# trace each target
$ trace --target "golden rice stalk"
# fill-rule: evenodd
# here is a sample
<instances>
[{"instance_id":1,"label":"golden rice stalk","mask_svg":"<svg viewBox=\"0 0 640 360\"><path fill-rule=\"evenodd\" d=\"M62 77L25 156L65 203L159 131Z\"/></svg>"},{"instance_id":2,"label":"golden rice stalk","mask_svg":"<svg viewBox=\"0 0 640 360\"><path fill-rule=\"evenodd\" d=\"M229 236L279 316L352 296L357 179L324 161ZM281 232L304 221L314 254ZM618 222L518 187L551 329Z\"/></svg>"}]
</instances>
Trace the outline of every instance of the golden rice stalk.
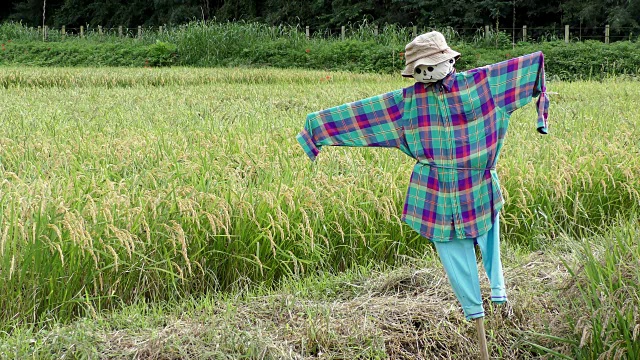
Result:
<instances>
[{"instance_id":1,"label":"golden rice stalk","mask_svg":"<svg viewBox=\"0 0 640 360\"><path fill-rule=\"evenodd\" d=\"M9 280L13 279L12 278L12 276L15 270L15 255L16 254L12 255L10 266L9 275Z\"/></svg>"},{"instance_id":2,"label":"golden rice stalk","mask_svg":"<svg viewBox=\"0 0 640 360\"><path fill-rule=\"evenodd\" d=\"M281 239L284 240L285 238L284 232L282 228L278 225L276 223L274 219L269 212L267 215L269 219L271 228L275 230L279 230L280 231ZM271 233L271 231L269 231L269 238L272 251L274 259L276 256L276 245L274 240L274 236Z\"/></svg>"},{"instance_id":3,"label":"golden rice stalk","mask_svg":"<svg viewBox=\"0 0 640 360\"><path fill-rule=\"evenodd\" d=\"M9 230L9 225L6 225L3 230L0 238L0 256L4 256L4 250L8 234Z\"/></svg>"},{"instance_id":4,"label":"golden rice stalk","mask_svg":"<svg viewBox=\"0 0 640 360\"><path fill-rule=\"evenodd\" d=\"M117 253L113 248L113 247L107 244L104 244L104 245L107 249L112 254L114 262L114 267L116 274L118 271L119 257Z\"/></svg>"},{"instance_id":5,"label":"golden rice stalk","mask_svg":"<svg viewBox=\"0 0 640 360\"><path fill-rule=\"evenodd\" d=\"M187 243L185 234L183 229L181 225L174 220L171 220L172 228L174 230L181 245L181 253L187 265L189 275L193 275L192 274L191 264L187 252Z\"/></svg>"},{"instance_id":6,"label":"golden rice stalk","mask_svg":"<svg viewBox=\"0 0 640 360\"><path fill-rule=\"evenodd\" d=\"M130 260L131 259L132 259L134 249L131 241L129 241L129 238L125 232L114 225L113 224L109 224L108 223L107 228L119 242L123 245L126 250Z\"/></svg>"},{"instance_id":7,"label":"golden rice stalk","mask_svg":"<svg viewBox=\"0 0 640 360\"><path fill-rule=\"evenodd\" d=\"M177 270L179 274L179 278L180 278L183 283L185 279L184 277L184 274L181 267L176 263L173 261L171 261L171 265Z\"/></svg>"},{"instance_id":8,"label":"golden rice stalk","mask_svg":"<svg viewBox=\"0 0 640 360\"><path fill-rule=\"evenodd\" d=\"M300 207L299 210L302 216L304 224L303 228L308 235L309 235L310 241L311 251L314 251L315 246L313 229L310 223L309 217L307 214L306 210L302 207Z\"/></svg>"}]
</instances>

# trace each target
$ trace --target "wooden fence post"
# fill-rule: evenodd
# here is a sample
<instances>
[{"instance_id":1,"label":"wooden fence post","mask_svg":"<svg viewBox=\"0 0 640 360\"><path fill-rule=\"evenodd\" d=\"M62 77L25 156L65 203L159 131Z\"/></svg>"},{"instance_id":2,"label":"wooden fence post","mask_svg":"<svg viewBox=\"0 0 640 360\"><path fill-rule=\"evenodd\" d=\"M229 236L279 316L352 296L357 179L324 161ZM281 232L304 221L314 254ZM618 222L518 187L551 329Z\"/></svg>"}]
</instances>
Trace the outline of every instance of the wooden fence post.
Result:
<instances>
[{"instance_id":1,"label":"wooden fence post","mask_svg":"<svg viewBox=\"0 0 640 360\"><path fill-rule=\"evenodd\" d=\"M569 43L569 25L565 25L565 32L564 39L565 43Z\"/></svg>"},{"instance_id":2,"label":"wooden fence post","mask_svg":"<svg viewBox=\"0 0 640 360\"><path fill-rule=\"evenodd\" d=\"M527 26L525 25L523 25L523 33L522 38L525 43L527 40Z\"/></svg>"},{"instance_id":3,"label":"wooden fence post","mask_svg":"<svg viewBox=\"0 0 640 360\"><path fill-rule=\"evenodd\" d=\"M101 25L98 25L98 29L99 35L103 35L103 29Z\"/></svg>"},{"instance_id":4,"label":"wooden fence post","mask_svg":"<svg viewBox=\"0 0 640 360\"><path fill-rule=\"evenodd\" d=\"M119 26L118 29L118 33L119 37L122 37L123 35L123 26Z\"/></svg>"},{"instance_id":5,"label":"wooden fence post","mask_svg":"<svg viewBox=\"0 0 640 360\"><path fill-rule=\"evenodd\" d=\"M413 36L414 38L417 37L417 26L414 25L413 28Z\"/></svg>"},{"instance_id":6,"label":"wooden fence post","mask_svg":"<svg viewBox=\"0 0 640 360\"><path fill-rule=\"evenodd\" d=\"M345 26L341 26L341 40L344 41L345 39Z\"/></svg>"},{"instance_id":7,"label":"wooden fence post","mask_svg":"<svg viewBox=\"0 0 640 360\"><path fill-rule=\"evenodd\" d=\"M45 42L48 38L48 27L46 24L43 28L43 39Z\"/></svg>"},{"instance_id":8,"label":"wooden fence post","mask_svg":"<svg viewBox=\"0 0 640 360\"><path fill-rule=\"evenodd\" d=\"M159 34L162 34L163 32L163 27L161 24L159 27Z\"/></svg>"},{"instance_id":9,"label":"wooden fence post","mask_svg":"<svg viewBox=\"0 0 640 360\"><path fill-rule=\"evenodd\" d=\"M310 38L310 30L309 26L306 26L305 29L306 39L309 40Z\"/></svg>"},{"instance_id":10,"label":"wooden fence post","mask_svg":"<svg viewBox=\"0 0 640 360\"><path fill-rule=\"evenodd\" d=\"M80 35L82 39L84 36L84 26L80 26Z\"/></svg>"},{"instance_id":11,"label":"wooden fence post","mask_svg":"<svg viewBox=\"0 0 640 360\"><path fill-rule=\"evenodd\" d=\"M140 26L138 26L138 38L142 38L142 27Z\"/></svg>"},{"instance_id":12,"label":"wooden fence post","mask_svg":"<svg viewBox=\"0 0 640 360\"><path fill-rule=\"evenodd\" d=\"M488 40L489 36L489 25L485 25L485 38L487 38Z\"/></svg>"},{"instance_id":13,"label":"wooden fence post","mask_svg":"<svg viewBox=\"0 0 640 360\"><path fill-rule=\"evenodd\" d=\"M374 30L374 35L377 37L379 34L379 30L378 25L375 25Z\"/></svg>"},{"instance_id":14,"label":"wooden fence post","mask_svg":"<svg viewBox=\"0 0 640 360\"><path fill-rule=\"evenodd\" d=\"M66 36L66 29L65 25L62 25L61 30L61 36L64 37Z\"/></svg>"},{"instance_id":15,"label":"wooden fence post","mask_svg":"<svg viewBox=\"0 0 640 360\"><path fill-rule=\"evenodd\" d=\"M609 43L610 37L609 39L610 31L610 27L611 26L607 25L605 27L605 44L609 44Z\"/></svg>"}]
</instances>

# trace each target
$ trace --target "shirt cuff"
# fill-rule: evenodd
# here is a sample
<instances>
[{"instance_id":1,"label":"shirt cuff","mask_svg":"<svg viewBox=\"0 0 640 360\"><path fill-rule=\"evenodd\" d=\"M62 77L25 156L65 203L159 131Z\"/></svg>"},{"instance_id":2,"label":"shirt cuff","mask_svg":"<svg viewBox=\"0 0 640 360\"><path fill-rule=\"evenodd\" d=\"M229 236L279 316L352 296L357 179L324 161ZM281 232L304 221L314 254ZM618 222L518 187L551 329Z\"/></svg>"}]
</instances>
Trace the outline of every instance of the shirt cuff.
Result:
<instances>
[{"instance_id":1,"label":"shirt cuff","mask_svg":"<svg viewBox=\"0 0 640 360\"><path fill-rule=\"evenodd\" d=\"M311 161L314 161L318 154L321 149L315 145L309 133L305 128L296 136L296 138L300 145Z\"/></svg>"},{"instance_id":2,"label":"shirt cuff","mask_svg":"<svg viewBox=\"0 0 640 360\"><path fill-rule=\"evenodd\" d=\"M539 133L544 134L548 133L548 119L549 98L544 90L539 96L537 103L537 111L538 115L537 124L537 129Z\"/></svg>"}]
</instances>

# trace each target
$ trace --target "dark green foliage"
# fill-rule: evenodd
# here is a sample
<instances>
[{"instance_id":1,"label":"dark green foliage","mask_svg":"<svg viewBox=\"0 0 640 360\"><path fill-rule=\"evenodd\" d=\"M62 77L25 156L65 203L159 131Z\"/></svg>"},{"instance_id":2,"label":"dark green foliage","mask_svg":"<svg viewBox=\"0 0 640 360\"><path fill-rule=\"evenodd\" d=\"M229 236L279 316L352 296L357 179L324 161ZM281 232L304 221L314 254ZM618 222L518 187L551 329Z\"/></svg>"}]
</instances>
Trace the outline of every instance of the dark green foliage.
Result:
<instances>
[{"instance_id":1,"label":"dark green foliage","mask_svg":"<svg viewBox=\"0 0 640 360\"><path fill-rule=\"evenodd\" d=\"M111 0L47 0L44 24L53 27L78 27L82 25L114 27L158 26L168 24L182 24L195 20L235 21L240 20L257 21L272 25L307 25L316 30L322 31L364 21L380 24L397 24L403 26L470 28L474 29L490 24L503 29L525 25L541 28L561 27L567 23L574 28L583 27L583 35L601 34L605 24L610 24L612 33L626 34L640 30L640 2L627 0L565 0L560 2L549 0L483 0L479 1L445 0L316 0L301 1L279 0ZM43 0L7 0L0 3L0 21L7 20L20 21L31 26L43 25Z\"/></svg>"},{"instance_id":2,"label":"dark green foliage","mask_svg":"<svg viewBox=\"0 0 640 360\"><path fill-rule=\"evenodd\" d=\"M147 66L168 66L174 64L176 58L175 45L161 42L149 45L122 43L93 43L85 41L67 41L63 42L34 42L22 43L8 42L3 45L0 51L0 65L11 65L18 64L36 66L132 66L138 67Z\"/></svg>"}]
</instances>

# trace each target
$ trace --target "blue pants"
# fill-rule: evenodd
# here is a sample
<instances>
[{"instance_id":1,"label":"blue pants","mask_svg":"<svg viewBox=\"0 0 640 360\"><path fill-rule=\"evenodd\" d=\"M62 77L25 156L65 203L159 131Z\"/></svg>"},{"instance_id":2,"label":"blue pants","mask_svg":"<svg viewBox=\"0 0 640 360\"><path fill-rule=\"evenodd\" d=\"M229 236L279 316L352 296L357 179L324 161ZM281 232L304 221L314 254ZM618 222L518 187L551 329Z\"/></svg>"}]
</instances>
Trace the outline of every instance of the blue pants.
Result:
<instances>
[{"instance_id":1,"label":"blue pants","mask_svg":"<svg viewBox=\"0 0 640 360\"><path fill-rule=\"evenodd\" d=\"M474 239L457 239L446 242L433 242L446 272L447 276L456 296L461 304L467 320L484 317L474 242L479 245L482 255L482 261L491 285L491 300L496 303L503 303L507 301L502 265L500 260L499 221L499 215L496 215L492 227L489 232Z\"/></svg>"}]
</instances>

